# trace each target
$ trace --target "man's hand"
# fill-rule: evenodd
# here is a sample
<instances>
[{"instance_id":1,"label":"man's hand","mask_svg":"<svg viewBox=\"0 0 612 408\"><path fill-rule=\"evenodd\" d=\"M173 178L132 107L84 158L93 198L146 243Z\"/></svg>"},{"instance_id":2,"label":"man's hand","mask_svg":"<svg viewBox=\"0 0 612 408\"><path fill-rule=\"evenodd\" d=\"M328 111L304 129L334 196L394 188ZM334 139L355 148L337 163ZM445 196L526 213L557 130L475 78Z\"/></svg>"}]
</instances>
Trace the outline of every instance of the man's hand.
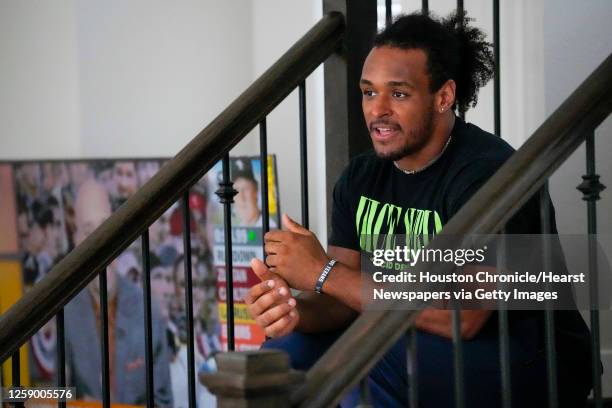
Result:
<instances>
[{"instance_id":1,"label":"man's hand","mask_svg":"<svg viewBox=\"0 0 612 408\"><path fill-rule=\"evenodd\" d=\"M282 220L285 231L271 231L265 234L265 252L267 253L266 262L272 272L283 278L291 287L300 290L312 291L321 272L329 259L317 238L313 233L294 221L284 214Z\"/></svg>"},{"instance_id":2,"label":"man's hand","mask_svg":"<svg viewBox=\"0 0 612 408\"><path fill-rule=\"evenodd\" d=\"M296 299L292 297L290 289L285 281L269 271L265 264L258 259L251 260L251 266L256 275L263 281L251 287L245 299L249 313L259 326L263 328L266 335L273 338L283 336L291 332L299 322L299 314L296 308Z\"/></svg>"}]
</instances>

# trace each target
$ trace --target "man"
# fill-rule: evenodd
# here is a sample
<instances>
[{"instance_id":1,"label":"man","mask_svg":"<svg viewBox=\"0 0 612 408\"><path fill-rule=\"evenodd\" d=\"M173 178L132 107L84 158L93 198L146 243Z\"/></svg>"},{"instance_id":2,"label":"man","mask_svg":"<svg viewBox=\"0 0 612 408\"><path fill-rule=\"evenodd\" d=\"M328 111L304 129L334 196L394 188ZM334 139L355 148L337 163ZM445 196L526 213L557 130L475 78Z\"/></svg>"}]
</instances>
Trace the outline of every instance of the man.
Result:
<instances>
[{"instance_id":1,"label":"man","mask_svg":"<svg viewBox=\"0 0 612 408\"><path fill-rule=\"evenodd\" d=\"M287 350L296 369L308 369L324 352L361 311L360 253L368 234L405 234L409 236L436 234L514 151L508 144L455 116L454 109L464 110L476 103L478 89L492 77L492 61L490 47L481 31L469 26L468 18L460 23L455 15L439 22L421 14L401 17L376 37L374 46L364 63L360 85L363 94L362 107L375 152L354 158L335 186L330 243L326 254L312 233L285 216L282 221L287 231L272 231L265 236L266 264L253 260L253 268L264 281L251 289L247 301L250 314L272 339L263 346ZM453 376L452 318L450 311L427 309L420 313L416 321L417 361L419 404L425 407L454 407ZM461 334L464 339L465 398L467 407L492 407L501 405L500 376L496 313L488 310L463 310L461 314ZM546 374L542 314L510 312L510 331L513 403L518 407L546 407ZM575 407L584 402L591 386L587 328L576 311L556 312L556 325L560 403ZM391 348L370 373L368 379L374 406L386 407L407 406L408 384L406 361L406 338L402 339ZM509 233L539 233L538 201L532 200L508 224ZM320 289L322 294L315 293L317 281L331 258L337 260ZM356 402L352 394L343 400L343 406L353 406ZM297 298L291 297L289 287L303 291Z\"/></svg>"},{"instance_id":2,"label":"man","mask_svg":"<svg viewBox=\"0 0 612 408\"><path fill-rule=\"evenodd\" d=\"M131 161L119 161L114 163L112 174L112 183L114 191L112 199L113 209L115 210L126 201L129 197L135 193L138 187L138 172L137 174L135 163Z\"/></svg>"},{"instance_id":3,"label":"man","mask_svg":"<svg viewBox=\"0 0 612 408\"><path fill-rule=\"evenodd\" d=\"M107 270L110 387L111 401L118 403L141 405L146 403L145 346L143 294L138 288L126 279L118 275L112 265ZM69 384L76 387L78 398L101 400L102 394L100 342L101 324L101 316L99 292L99 279L96 278L65 307L66 336L66 350L68 366ZM75 244L79 244L111 214L111 205L109 196L104 187L91 178L80 186L75 202ZM168 348L165 341L164 324L157 307L153 307L152 314L155 406L172 406L172 398L170 385Z\"/></svg>"}]
</instances>

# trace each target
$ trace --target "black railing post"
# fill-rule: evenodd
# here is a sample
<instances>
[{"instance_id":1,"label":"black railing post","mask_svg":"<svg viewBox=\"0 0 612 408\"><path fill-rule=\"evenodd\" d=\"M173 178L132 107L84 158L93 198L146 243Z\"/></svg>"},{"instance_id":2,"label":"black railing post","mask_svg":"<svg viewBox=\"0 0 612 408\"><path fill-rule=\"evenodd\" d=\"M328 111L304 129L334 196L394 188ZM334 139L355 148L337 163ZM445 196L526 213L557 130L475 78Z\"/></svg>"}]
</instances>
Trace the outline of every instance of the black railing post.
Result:
<instances>
[{"instance_id":1,"label":"black railing post","mask_svg":"<svg viewBox=\"0 0 612 408\"><path fill-rule=\"evenodd\" d=\"M65 359L65 341L64 318L64 309L61 309L56 316L57 354L57 387L66 387ZM66 407L66 403L67 402L63 401L58 402L58 407L62 408Z\"/></svg>"},{"instance_id":2,"label":"black railing post","mask_svg":"<svg viewBox=\"0 0 612 408\"><path fill-rule=\"evenodd\" d=\"M194 331L193 306L192 266L191 253L192 255L191 242L191 221L189 205L189 190L186 190L181 201L182 208L183 224L184 265L185 297L185 303L187 323L187 367L189 408L196 408L195 371Z\"/></svg>"},{"instance_id":3,"label":"black railing post","mask_svg":"<svg viewBox=\"0 0 612 408\"><path fill-rule=\"evenodd\" d=\"M422 6L421 11L423 15L428 15L429 13L429 4L428 0L422 0Z\"/></svg>"},{"instance_id":4,"label":"black railing post","mask_svg":"<svg viewBox=\"0 0 612 408\"><path fill-rule=\"evenodd\" d=\"M455 301L453 305L452 316L453 353L454 363L454 383L455 403L455 407L460 408L465 407L465 386L464 371L463 348L463 341L461 333L461 305Z\"/></svg>"},{"instance_id":5,"label":"black railing post","mask_svg":"<svg viewBox=\"0 0 612 408\"><path fill-rule=\"evenodd\" d=\"M600 193L606 188L599 180L599 176L595 172L595 155L594 132L590 132L586 139L586 175L582 176L583 182L576 188L583 193L583 200L587 202L587 217L589 240L588 238L589 262L589 288L591 337L593 381L593 394L596 408L602 408L602 399L601 366L599 307L597 249L595 238L597 231L597 212L596 203L600 198Z\"/></svg>"},{"instance_id":6,"label":"black railing post","mask_svg":"<svg viewBox=\"0 0 612 408\"><path fill-rule=\"evenodd\" d=\"M101 346L102 382L102 404L104 408L110 408L110 379L109 356L109 333L108 310L107 269L105 268L99 273L99 293L100 309L101 325L100 342ZM115 273L113 270L109 273Z\"/></svg>"},{"instance_id":7,"label":"black railing post","mask_svg":"<svg viewBox=\"0 0 612 408\"><path fill-rule=\"evenodd\" d=\"M500 29L499 0L493 0L493 33L494 55L494 125L495 135L501 137L501 102L500 62Z\"/></svg>"},{"instance_id":8,"label":"black railing post","mask_svg":"<svg viewBox=\"0 0 612 408\"><path fill-rule=\"evenodd\" d=\"M555 408L559 405L558 396L557 365L556 356L555 320L554 310L552 310L550 302L547 302L544 314L547 371L548 391L548 407ZM541 231L543 242L543 266L545 271L550 271L552 263L552 250L550 244L550 235L552 231L551 224L551 211L550 207L548 182L547 180L540 191L540 215ZM548 283L545 290L549 291Z\"/></svg>"},{"instance_id":9,"label":"black railing post","mask_svg":"<svg viewBox=\"0 0 612 408\"><path fill-rule=\"evenodd\" d=\"M411 328L406 336L407 348L407 364L409 387L409 395L410 407L418 407L418 375L417 366L418 368L417 359L417 332L415 328Z\"/></svg>"},{"instance_id":10,"label":"black railing post","mask_svg":"<svg viewBox=\"0 0 612 408\"><path fill-rule=\"evenodd\" d=\"M152 328L151 301L151 284L149 242L149 233L148 229L141 235L142 249L143 275L143 290L145 329L145 356L146 378L146 403L148 408L154 407L154 387L153 364Z\"/></svg>"},{"instance_id":11,"label":"black railing post","mask_svg":"<svg viewBox=\"0 0 612 408\"><path fill-rule=\"evenodd\" d=\"M21 383L20 357L20 349L17 349L14 353L11 358L12 380L12 387L20 387ZM25 405L19 402L12 405L16 408L22 407Z\"/></svg>"},{"instance_id":12,"label":"black railing post","mask_svg":"<svg viewBox=\"0 0 612 408\"><path fill-rule=\"evenodd\" d=\"M509 321L507 305L501 299L498 304L498 319L499 341L500 362L502 393L501 406L504 408L512 408L511 397L511 373L510 352L509 329ZM497 273L501 275L505 274L507 270L507 255L506 251L507 247L506 236L506 229L504 228L501 233L496 245L497 253ZM507 283L499 283L499 289L503 290L507 290Z\"/></svg>"},{"instance_id":13,"label":"black railing post","mask_svg":"<svg viewBox=\"0 0 612 408\"><path fill-rule=\"evenodd\" d=\"M351 158L371 148L369 135L363 119L359 82L363 63L372 46L377 27L377 1L323 0L323 14L335 11L342 13L345 18L345 31L341 48L324 62L324 91L325 109L326 177L327 219L330 226L332 189L335 183Z\"/></svg>"},{"instance_id":14,"label":"black railing post","mask_svg":"<svg viewBox=\"0 0 612 408\"><path fill-rule=\"evenodd\" d=\"M228 351L234 351L235 347L234 340L234 320L233 297L233 269L231 223L231 205L235 196L238 192L233 187L233 183L230 178L230 164L229 153L223 156L222 165L222 181L219 189L215 192L218 196L224 207L225 245L226 290L226 327L228 346Z\"/></svg>"},{"instance_id":15,"label":"black railing post","mask_svg":"<svg viewBox=\"0 0 612 408\"><path fill-rule=\"evenodd\" d=\"M268 169L267 136L267 129L266 118L263 118L259 125L260 135L260 163L261 161L260 171L262 204L262 237L269 231L269 202L268 179ZM262 240L262 245L264 244L263 239Z\"/></svg>"},{"instance_id":16,"label":"black railing post","mask_svg":"<svg viewBox=\"0 0 612 408\"><path fill-rule=\"evenodd\" d=\"M306 89L305 80L299 84L299 110L300 132L300 159L301 181L301 188L302 224L305 228L309 228L308 181L307 136L306 96Z\"/></svg>"},{"instance_id":17,"label":"black railing post","mask_svg":"<svg viewBox=\"0 0 612 408\"><path fill-rule=\"evenodd\" d=\"M462 30L463 28L463 18L465 14L464 5L464 1L462 0L457 0L457 14L459 18L460 29ZM465 119L465 112L466 111L459 107L458 112L461 119Z\"/></svg>"},{"instance_id":18,"label":"black railing post","mask_svg":"<svg viewBox=\"0 0 612 408\"><path fill-rule=\"evenodd\" d=\"M358 408L372 408L373 406L371 400L371 394L369 386L369 376L366 376L360 381L359 386L359 403Z\"/></svg>"},{"instance_id":19,"label":"black railing post","mask_svg":"<svg viewBox=\"0 0 612 408\"><path fill-rule=\"evenodd\" d=\"M12 386L15 387L19 387L20 385L20 379L21 375L20 370L20 351L19 349L12 355L11 360L11 364Z\"/></svg>"}]
</instances>

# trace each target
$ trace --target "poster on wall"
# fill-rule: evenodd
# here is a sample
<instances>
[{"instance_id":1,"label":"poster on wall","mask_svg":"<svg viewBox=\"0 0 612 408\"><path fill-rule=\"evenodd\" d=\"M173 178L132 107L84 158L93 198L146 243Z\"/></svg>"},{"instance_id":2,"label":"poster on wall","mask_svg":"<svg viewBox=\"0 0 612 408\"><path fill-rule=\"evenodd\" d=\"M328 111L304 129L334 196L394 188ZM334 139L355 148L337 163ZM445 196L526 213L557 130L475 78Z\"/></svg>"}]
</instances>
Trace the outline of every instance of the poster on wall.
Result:
<instances>
[{"instance_id":1,"label":"poster on wall","mask_svg":"<svg viewBox=\"0 0 612 408\"><path fill-rule=\"evenodd\" d=\"M234 318L235 349L240 350L257 349L265 339L263 331L248 314L244 300L249 288L260 281L250 267L250 260L255 257L263 260L263 250L261 188L261 161L258 157L238 157L230 158L230 175L233 182L233 188L238 192L232 205L232 243ZM217 295L219 318L222 325L221 338L223 349L227 350L226 324L227 320L225 250L225 230L223 222L223 207L217 203L213 208L211 219L213 231L213 256L217 280ZM280 223L280 215L275 157L271 155L267 159L269 215L270 214L270 229L276 228ZM217 164L209 173L209 185L218 185L222 175L221 162Z\"/></svg>"},{"instance_id":2,"label":"poster on wall","mask_svg":"<svg viewBox=\"0 0 612 408\"><path fill-rule=\"evenodd\" d=\"M16 218L23 269L23 282L26 290L42 279L59 260L80 243L160 169L162 160L96 160L92 161L46 162L26 162L13 164L17 214ZM185 317L185 300L182 209L179 203L175 203L149 228L150 244L155 390L156 406L187 406L187 323ZM140 240L136 240L107 267L110 350L111 397L114 402L136 405L145 404L144 329L144 313L142 283L142 257ZM207 231L208 188L205 180L192 187L189 197L189 208L191 215L193 298L196 370L209 370L215 352L220 350L220 326L215 295L216 283ZM98 278L94 280L65 307L65 328L68 382L77 387L77 397L84 400L100 400L102 393L99 377L101 372L99 335L100 317ZM32 379L35 384L52 384L56 374L56 338L55 319L51 319L30 341L30 364ZM199 405L205 406L212 396L196 381Z\"/></svg>"},{"instance_id":3,"label":"poster on wall","mask_svg":"<svg viewBox=\"0 0 612 408\"><path fill-rule=\"evenodd\" d=\"M22 162L5 165L12 192L14 235L11 250L20 256L20 286L26 291L47 275L53 266L100 225L163 166L165 160L92 160L78 161ZM185 300L185 262L183 240L183 206L178 202L171 205L149 229L151 275L155 389L156 406L188 407L187 356L187 328ZM188 196L190 217L196 373L215 371L214 354L227 348L226 324L223 208L213 193L218 187L221 168L219 164L191 188ZM136 240L106 268L108 292L111 398L115 404L145 405L144 322L142 257L140 240ZM237 193L232 206L234 245L234 262L236 343L238 349L257 349L264 339L263 333L248 316L244 303L244 296L248 288L259 281L248 265L252 257L263 257L261 219L260 160L253 157L231 158L231 173ZM76 386L78 401L101 401L100 322L99 285L97 277L64 308L68 384ZM56 326L53 318L29 341L27 364L33 385L52 385L56 377ZM270 226L275 229L279 222L277 177L274 157L268 159ZM214 397L196 380L197 406L215 405Z\"/></svg>"}]
</instances>

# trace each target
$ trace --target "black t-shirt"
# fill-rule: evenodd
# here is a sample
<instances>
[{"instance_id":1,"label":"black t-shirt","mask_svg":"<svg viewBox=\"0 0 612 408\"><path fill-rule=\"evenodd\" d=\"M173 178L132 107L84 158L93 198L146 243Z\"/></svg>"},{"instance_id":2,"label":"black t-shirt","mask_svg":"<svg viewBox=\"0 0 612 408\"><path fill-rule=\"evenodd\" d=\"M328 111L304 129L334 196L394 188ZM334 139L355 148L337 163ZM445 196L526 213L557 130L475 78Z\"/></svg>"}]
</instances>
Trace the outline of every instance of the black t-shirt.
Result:
<instances>
[{"instance_id":1,"label":"black t-shirt","mask_svg":"<svg viewBox=\"0 0 612 408\"><path fill-rule=\"evenodd\" d=\"M429 167L419 173L408 175L396 168L392 161L380 159L372 152L355 158L345 170L336 184L333 195L332 232L329 241L331 245L357 250L364 249L365 243L359 236L380 234L435 235L513 153L514 149L503 140L456 117L451 140L441 157ZM514 230L524 229L515 226Z\"/></svg>"}]
</instances>

